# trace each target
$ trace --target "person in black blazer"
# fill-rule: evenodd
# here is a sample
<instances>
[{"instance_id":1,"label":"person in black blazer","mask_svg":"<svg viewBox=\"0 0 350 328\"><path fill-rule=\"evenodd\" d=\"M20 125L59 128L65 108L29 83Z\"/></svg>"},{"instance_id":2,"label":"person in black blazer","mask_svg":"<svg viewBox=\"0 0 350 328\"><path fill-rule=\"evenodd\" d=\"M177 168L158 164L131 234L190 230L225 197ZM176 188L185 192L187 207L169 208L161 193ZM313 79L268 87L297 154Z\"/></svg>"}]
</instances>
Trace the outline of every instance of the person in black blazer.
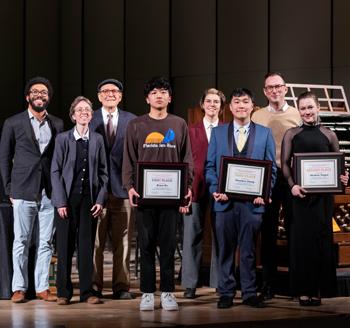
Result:
<instances>
[{"instance_id":1,"label":"person in black blazer","mask_svg":"<svg viewBox=\"0 0 350 328\"><path fill-rule=\"evenodd\" d=\"M51 177L53 185L52 202L57 209L59 216L56 221L57 232L56 236L58 256L57 289L58 298L57 302L60 306L69 304L73 291L71 276L72 259L76 244L78 253L77 257L79 274L80 300L92 304L98 304L102 302L92 287L93 260L94 242L96 233L97 219L101 212L106 199L108 178L107 165L103 139L100 135L89 130L88 125L92 117L92 103L86 98L80 95L73 102L70 108L70 116L72 121L76 123L75 128L57 135L51 170Z\"/></svg>"},{"instance_id":2,"label":"person in black blazer","mask_svg":"<svg viewBox=\"0 0 350 328\"><path fill-rule=\"evenodd\" d=\"M97 232L95 246L94 264L93 285L102 297L103 283L103 266L105 245L108 235L112 245L113 259L112 287L114 299L132 299L133 295L129 292L130 284L130 271L129 267L130 249L133 227L133 211L129 203L127 191L122 187L122 169L124 138L128 122L137 116L127 111L121 110L118 106L122 98L123 86L121 82L115 79L106 79L99 83L97 88L98 92L98 98L103 106L95 112L89 126L90 131L95 131L102 135L104 142L107 158L109 178L108 191L108 196L106 207L98 221Z\"/></svg>"},{"instance_id":3,"label":"person in black blazer","mask_svg":"<svg viewBox=\"0 0 350 328\"><path fill-rule=\"evenodd\" d=\"M14 219L13 272L12 288L13 292L12 301L17 304L25 301L25 294L28 288L28 252L33 234L37 239L36 260L34 273L36 294L39 299L50 301L57 300L49 293L49 266L52 254L52 243L54 216L54 209L50 202L51 193L50 168L56 134L63 130L63 121L47 113L47 108L53 93L52 86L46 78L36 77L27 82L25 89L25 96L28 103L28 109L7 119L3 126L0 147L0 169L6 195L10 198L13 205Z\"/></svg>"}]
</instances>

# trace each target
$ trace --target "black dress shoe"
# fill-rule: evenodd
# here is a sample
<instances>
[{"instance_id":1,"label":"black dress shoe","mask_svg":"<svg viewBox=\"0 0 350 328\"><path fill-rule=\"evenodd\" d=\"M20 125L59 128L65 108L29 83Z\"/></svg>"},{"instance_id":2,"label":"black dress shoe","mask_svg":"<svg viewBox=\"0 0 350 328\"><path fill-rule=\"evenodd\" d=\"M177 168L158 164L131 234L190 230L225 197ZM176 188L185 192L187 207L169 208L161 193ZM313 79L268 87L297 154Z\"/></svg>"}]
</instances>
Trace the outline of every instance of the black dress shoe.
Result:
<instances>
[{"instance_id":1,"label":"black dress shoe","mask_svg":"<svg viewBox=\"0 0 350 328\"><path fill-rule=\"evenodd\" d=\"M185 292L184 293L184 297L188 299L193 299L197 296L195 294L196 292L196 288L186 288Z\"/></svg>"},{"instance_id":2,"label":"black dress shoe","mask_svg":"<svg viewBox=\"0 0 350 328\"><path fill-rule=\"evenodd\" d=\"M275 295L274 294L271 286L266 285L266 286L263 287L261 291L261 295L263 296L264 300L269 300L273 298L274 298Z\"/></svg>"},{"instance_id":3,"label":"black dress shoe","mask_svg":"<svg viewBox=\"0 0 350 328\"><path fill-rule=\"evenodd\" d=\"M251 296L244 300L243 299L243 304L252 307L257 308L261 308L266 307L266 304L264 302L264 298L262 296L258 296L254 295L255 296Z\"/></svg>"},{"instance_id":4,"label":"black dress shoe","mask_svg":"<svg viewBox=\"0 0 350 328\"><path fill-rule=\"evenodd\" d=\"M316 297L311 297L309 301L310 301L310 305L313 306L320 306L321 304L321 299Z\"/></svg>"},{"instance_id":5,"label":"black dress shoe","mask_svg":"<svg viewBox=\"0 0 350 328\"><path fill-rule=\"evenodd\" d=\"M229 308L233 306L233 298L229 296L221 296L217 304L217 308L224 309Z\"/></svg>"},{"instance_id":6,"label":"black dress shoe","mask_svg":"<svg viewBox=\"0 0 350 328\"><path fill-rule=\"evenodd\" d=\"M131 300L135 298L134 295L133 295L128 291L122 290L120 290L116 292L113 292L113 299L126 300Z\"/></svg>"}]
</instances>

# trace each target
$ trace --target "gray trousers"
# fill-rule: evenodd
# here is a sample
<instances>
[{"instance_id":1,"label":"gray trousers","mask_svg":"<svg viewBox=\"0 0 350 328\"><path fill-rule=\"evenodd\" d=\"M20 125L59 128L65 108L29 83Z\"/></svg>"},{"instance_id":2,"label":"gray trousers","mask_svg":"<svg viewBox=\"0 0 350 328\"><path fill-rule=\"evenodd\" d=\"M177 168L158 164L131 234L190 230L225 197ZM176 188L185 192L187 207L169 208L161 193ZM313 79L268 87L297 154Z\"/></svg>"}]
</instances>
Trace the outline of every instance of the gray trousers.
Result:
<instances>
[{"instance_id":1,"label":"gray trousers","mask_svg":"<svg viewBox=\"0 0 350 328\"><path fill-rule=\"evenodd\" d=\"M198 283L202 256L202 248L203 234L206 211L209 210L208 206L211 208L209 204L208 198L206 198L200 202L196 202L192 203L192 213L188 215L183 215L183 227L184 233L183 240L182 263L182 273L181 271L182 285L185 288L196 288ZM210 287L217 288L217 260L215 246L214 235L212 241L211 265L210 270ZM213 221L213 217L214 213L212 213L212 223Z\"/></svg>"}]
</instances>

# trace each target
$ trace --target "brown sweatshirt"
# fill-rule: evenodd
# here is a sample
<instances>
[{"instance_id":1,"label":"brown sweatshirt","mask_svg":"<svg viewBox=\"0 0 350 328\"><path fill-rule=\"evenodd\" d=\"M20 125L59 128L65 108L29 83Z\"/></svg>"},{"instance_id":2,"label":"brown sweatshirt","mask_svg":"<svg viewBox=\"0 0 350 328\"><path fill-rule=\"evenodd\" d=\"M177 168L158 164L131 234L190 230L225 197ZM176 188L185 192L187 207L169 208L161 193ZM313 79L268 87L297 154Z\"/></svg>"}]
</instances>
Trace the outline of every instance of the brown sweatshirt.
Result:
<instances>
[{"instance_id":1,"label":"brown sweatshirt","mask_svg":"<svg viewBox=\"0 0 350 328\"><path fill-rule=\"evenodd\" d=\"M136 162L149 162L188 163L189 167L188 174L188 187L191 189L193 177L193 167L192 156L187 124L182 118L168 113L166 118L158 120L150 117L148 113L130 121L127 127L124 145L122 176L123 186L128 190L135 186Z\"/></svg>"}]
</instances>

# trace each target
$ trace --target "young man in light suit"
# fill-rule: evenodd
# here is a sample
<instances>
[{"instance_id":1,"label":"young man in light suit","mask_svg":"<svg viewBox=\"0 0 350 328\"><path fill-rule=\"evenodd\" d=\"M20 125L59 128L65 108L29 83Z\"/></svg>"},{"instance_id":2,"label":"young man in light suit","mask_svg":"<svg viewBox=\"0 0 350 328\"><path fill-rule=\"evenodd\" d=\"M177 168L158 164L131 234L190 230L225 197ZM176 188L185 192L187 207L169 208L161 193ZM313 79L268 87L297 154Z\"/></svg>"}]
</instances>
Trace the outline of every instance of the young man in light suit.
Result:
<instances>
[{"instance_id":1,"label":"young man in light suit","mask_svg":"<svg viewBox=\"0 0 350 328\"><path fill-rule=\"evenodd\" d=\"M129 267L130 251L130 246L133 229L133 211L129 204L127 191L122 187L122 170L123 152L125 132L129 121L137 117L133 114L122 110L117 107L122 99L123 88L123 84L119 81L115 79L106 79L99 83L98 88L98 97L102 107L95 112L89 126L90 130L97 132L103 136L107 160L109 177L108 190L108 197L105 209L99 218L95 246L93 283L94 287L102 297L103 283L103 270L104 252L107 236L109 236L112 244L113 260L112 287L114 299L132 299L133 295L129 292L130 284L130 271Z\"/></svg>"},{"instance_id":2,"label":"young man in light suit","mask_svg":"<svg viewBox=\"0 0 350 328\"><path fill-rule=\"evenodd\" d=\"M28 253L32 238L35 233L38 239L36 252L35 273L35 288L37 298L47 301L56 301L55 297L49 292L49 269L52 253L52 244L54 217L54 208L51 203L51 191L50 168L54 145L55 136L63 130L63 120L47 113L47 108L53 93L52 85L46 78L36 77L27 82L25 89L25 96L28 103L28 109L7 119L4 124L2 132L0 148L0 168L5 190L13 205L14 221L13 266L14 271L12 283L13 296L11 300L15 303L21 303L25 301L28 284Z\"/></svg>"},{"instance_id":3,"label":"young man in light suit","mask_svg":"<svg viewBox=\"0 0 350 328\"><path fill-rule=\"evenodd\" d=\"M240 249L240 279L243 304L254 307L263 307L263 299L257 296L257 291L255 277L255 250L256 238L259 231L264 210L264 201L261 197L257 197L252 201L240 201L229 199L225 193L218 192L218 181L220 170L221 156L230 156L272 161L273 165L271 183L272 187L276 176L275 153L275 146L272 134L270 129L251 122L250 117L254 105L251 91L245 88L233 89L230 99L230 109L234 117L233 122L213 128L208 151L206 169L206 180L209 185L209 191L214 199L214 210L216 214L215 227L216 231L218 259L218 289L220 296L217 308L228 308L232 306L237 286L234 267L235 263L234 255L238 245Z\"/></svg>"}]
</instances>

